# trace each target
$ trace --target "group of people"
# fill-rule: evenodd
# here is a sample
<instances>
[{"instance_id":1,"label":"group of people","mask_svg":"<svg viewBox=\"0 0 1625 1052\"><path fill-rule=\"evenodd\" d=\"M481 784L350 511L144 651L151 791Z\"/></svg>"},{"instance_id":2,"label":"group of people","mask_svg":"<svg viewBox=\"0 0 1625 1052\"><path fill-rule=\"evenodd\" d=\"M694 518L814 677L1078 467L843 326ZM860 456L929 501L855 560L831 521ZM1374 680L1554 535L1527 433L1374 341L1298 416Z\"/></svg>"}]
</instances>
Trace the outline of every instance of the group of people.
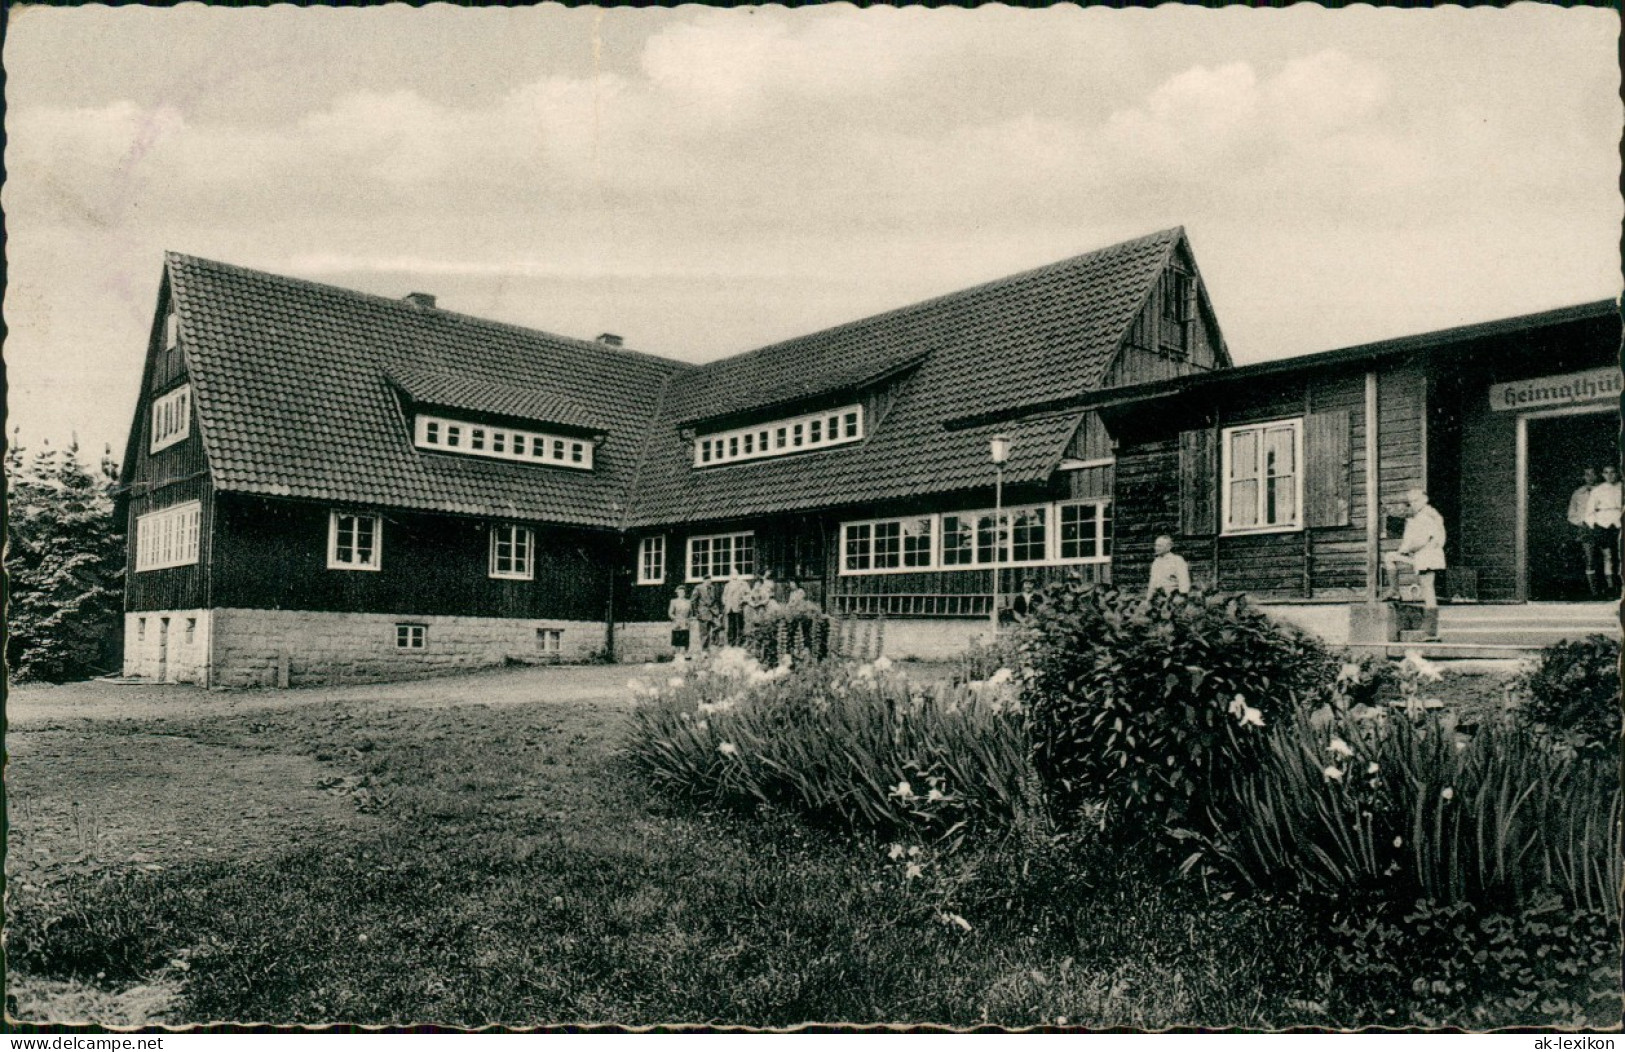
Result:
<instances>
[{"instance_id":1,"label":"group of people","mask_svg":"<svg viewBox=\"0 0 1625 1052\"><path fill-rule=\"evenodd\" d=\"M1604 464L1600 470L1589 466L1583 468L1583 482L1571 495L1566 518L1574 531L1574 541L1590 595L1594 598L1617 597L1621 591L1620 546L1622 492L1620 472L1615 464Z\"/></svg>"},{"instance_id":2,"label":"group of people","mask_svg":"<svg viewBox=\"0 0 1625 1052\"><path fill-rule=\"evenodd\" d=\"M776 583L769 574L749 575L735 573L722 582L707 580L696 585L691 598L686 586L679 586L668 606L668 618L672 625L671 643L677 651L699 650L720 646L743 646L753 625L784 608L808 604L806 592L796 581Z\"/></svg>"}]
</instances>

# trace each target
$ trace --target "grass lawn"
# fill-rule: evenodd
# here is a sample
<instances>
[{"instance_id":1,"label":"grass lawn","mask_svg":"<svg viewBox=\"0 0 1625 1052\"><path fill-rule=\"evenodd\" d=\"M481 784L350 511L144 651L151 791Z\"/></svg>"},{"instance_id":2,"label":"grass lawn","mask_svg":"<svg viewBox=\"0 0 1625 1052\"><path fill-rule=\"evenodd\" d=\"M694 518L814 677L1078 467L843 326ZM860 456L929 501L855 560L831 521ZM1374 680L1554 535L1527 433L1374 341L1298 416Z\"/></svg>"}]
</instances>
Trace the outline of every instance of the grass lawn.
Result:
<instances>
[{"instance_id":1,"label":"grass lawn","mask_svg":"<svg viewBox=\"0 0 1625 1052\"><path fill-rule=\"evenodd\" d=\"M391 687L214 695L174 687L148 697L92 684L54 705L48 687L16 692L11 735L7 1014L21 1021L447 1024L688 1023L779 1027L811 1022L1265 1028L1326 1023L1326 959L1291 909L1235 903L1218 910L1204 897L1124 878L1124 860L1044 873L995 848L970 861L889 855L886 846L811 830L784 819L688 815L631 780L615 751L626 719L625 669L527 669ZM1057 878L1063 872L1100 872L1100 880Z\"/></svg>"}]
</instances>

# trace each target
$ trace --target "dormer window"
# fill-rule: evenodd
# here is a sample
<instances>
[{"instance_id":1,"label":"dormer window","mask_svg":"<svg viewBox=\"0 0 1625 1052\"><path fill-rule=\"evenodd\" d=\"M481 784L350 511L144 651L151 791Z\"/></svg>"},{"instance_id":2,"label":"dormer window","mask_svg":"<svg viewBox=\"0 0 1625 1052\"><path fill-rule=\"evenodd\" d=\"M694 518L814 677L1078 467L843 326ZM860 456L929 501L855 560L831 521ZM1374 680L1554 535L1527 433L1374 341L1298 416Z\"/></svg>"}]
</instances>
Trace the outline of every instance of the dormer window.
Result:
<instances>
[{"instance_id":1,"label":"dormer window","mask_svg":"<svg viewBox=\"0 0 1625 1052\"><path fill-rule=\"evenodd\" d=\"M694 442L694 464L701 466L782 455L859 441L863 438L863 409L861 405L852 405L834 410L826 410L768 424L760 424L696 438Z\"/></svg>"},{"instance_id":2,"label":"dormer window","mask_svg":"<svg viewBox=\"0 0 1625 1052\"><path fill-rule=\"evenodd\" d=\"M593 468L593 443L584 439L570 439L547 434L509 429L500 430L453 419L419 414L416 418L414 444L421 449L444 452L450 451L493 459L516 460L587 470Z\"/></svg>"}]
</instances>

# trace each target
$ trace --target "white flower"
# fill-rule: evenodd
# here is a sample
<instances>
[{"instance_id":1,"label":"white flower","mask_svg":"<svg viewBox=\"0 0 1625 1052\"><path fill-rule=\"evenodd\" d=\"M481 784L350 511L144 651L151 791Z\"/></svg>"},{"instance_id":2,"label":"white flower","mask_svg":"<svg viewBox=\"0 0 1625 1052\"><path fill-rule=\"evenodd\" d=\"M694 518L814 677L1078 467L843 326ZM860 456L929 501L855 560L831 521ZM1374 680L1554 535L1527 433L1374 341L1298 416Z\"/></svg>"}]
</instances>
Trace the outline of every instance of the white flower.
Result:
<instances>
[{"instance_id":1,"label":"white flower","mask_svg":"<svg viewBox=\"0 0 1625 1052\"><path fill-rule=\"evenodd\" d=\"M1333 737L1328 745L1329 751L1336 755L1347 757L1353 755L1353 751L1345 741L1338 737Z\"/></svg>"},{"instance_id":2,"label":"white flower","mask_svg":"<svg viewBox=\"0 0 1625 1052\"><path fill-rule=\"evenodd\" d=\"M890 670L893 664L891 660L883 655L874 660L873 669L878 672L884 672Z\"/></svg>"},{"instance_id":3,"label":"white flower","mask_svg":"<svg viewBox=\"0 0 1625 1052\"><path fill-rule=\"evenodd\" d=\"M890 846L888 852L889 858L893 860L897 860L903 857L906 853L903 845L899 843L895 843Z\"/></svg>"},{"instance_id":4,"label":"white flower","mask_svg":"<svg viewBox=\"0 0 1625 1052\"><path fill-rule=\"evenodd\" d=\"M937 802L946 798L940 789L933 788L929 790L926 798L928 802Z\"/></svg>"},{"instance_id":5,"label":"white flower","mask_svg":"<svg viewBox=\"0 0 1625 1052\"><path fill-rule=\"evenodd\" d=\"M1378 773L1380 769L1379 764L1375 762L1368 763L1367 774L1374 775Z\"/></svg>"},{"instance_id":6,"label":"white flower","mask_svg":"<svg viewBox=\"0 0 1625 1052\"><path fill-rule=\"evenodd\" d=\"M1401 836L1396 836L1393 841L1393 845L1395 848L1399 848L1403 846L1403 840Z\"/></svg>"},{"instance_id":7,"label":"white flower","mask_svg":"<svg viewBox=\"0 0 1625 1052\"><path fill-rule=\"evenodd\" d=\"M1445 787L1441 793L1441 798L1447 801L1453 799L1454 792L1452 787Z\"/></svg>"},{"instance_id":8,"label":"white flower","mask_svg":"<svg viewBox=\"0 0 1625 1052\"><path fill-rule=\"evenodd\" d=\"M1322 770L1324 777L1328 780L1340 781L1343 777L1344 773L1341 769L1335 766L1328 766Z\"/></svg>"},{"instance_id":9,"label":"white flower","mask_svg":"<svg viewBox=\"0 0 1625 1052\"><path fill-rule=\"evenodd\" d=\"M889 795L897 797L902 800L910 800L915 798L915 794L910 783L906 779L899 782L897 786L893 788Z\"/></svg>"},{"instance_id":10,"label":"white flower","mask_svg":"<svg viewBox=\"0 0 1625 1052\"><path fill-rule=\"evenodd\" d=\"M1245 706L1240 721L1243 726L1248 725L1263 727L1264 723L1261 711L1250 706Z\"/></svg>"},{"instance_id":11,"label":"white flower","mask_svg":"<svg viewBox=\"0 0 1625 1052\"><path fill-rule=\"evenodd\" d=\"M731 742L723 741L718 747L720 753L726 756L734 756L738 754L738 748Z\"/></svg>"},{"instance_id":12,"label":"white flower","mask_svg":"<svg viewBox=\"0 0 1625 1052\"><path fill-rule=\"evenodd\" d=\"M905 879L914 879L920 877L923 871L921 866L916 863L910 863L905 871Z\"/></svg>"},{"instance_id":13,"label":"white flower","mask_svg":"<svg viewBox=\"0 0 1625 1052\"><path fill-rule=\"evenodd\" d=\"M1337 678L1338 682L1358 682L1362 677L1361 666L1355 663L1346 663L1341 666Z\"/></svg>"},{"instance_id":14,"label":"white flower","mask_svg":"<svg viewBox=\"0 0 1625 1052\"><path fill-rule=\"evenodd\" d=\"M1248 707L1244 696L1237 694L1228 707L1228 712L1239 719L1243 717L1245 711Z\"/></svg>"},{"instance_id":15,"label":"white flower","mask_svg":"<svg viewBox=\"0 0 1625 1052\"><path fill-rule=\"evenodd\" d=\"M1424 658L1416 651L1410 651L1406 653L1405 662L1410 665L1420 678L1430 681L1439 681L1442 677L1442 672L1438 666Z\"/></svg>"},{"instance_id":16,"label":"white flower","mask_svg":"<svg viewBox=\"0 0 1625 1052\"><path fill-rule=\"evenodd\" d=\"M986 681L991 685L1001 685L1011 680L1013 676L1012 671L1007 667L1001 667Z\"/></svg>"}]
</instances>

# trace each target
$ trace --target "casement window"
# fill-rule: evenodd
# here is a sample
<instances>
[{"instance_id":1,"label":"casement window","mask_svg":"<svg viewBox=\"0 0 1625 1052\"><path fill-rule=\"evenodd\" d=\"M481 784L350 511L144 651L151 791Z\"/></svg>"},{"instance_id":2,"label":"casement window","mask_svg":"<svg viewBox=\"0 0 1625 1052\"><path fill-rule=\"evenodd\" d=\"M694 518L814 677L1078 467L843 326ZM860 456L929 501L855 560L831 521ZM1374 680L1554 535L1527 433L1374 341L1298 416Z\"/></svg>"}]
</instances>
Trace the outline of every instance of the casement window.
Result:
<instances>
[{"instance_id":1,"label":"casement window","mask_svg":"<svg viewBox=\"0 0 1625 1052\"><path fill-rule=\"evenodd\" d=\"M400 623L395 625L396 641L396 648L404 650L426 650L426 639L427 625L417 623Z\"/></svg>"},{"instance_id":2,"label":"casement window","mask_svg":"<svg viewBox=\"0 0 1625 1052\"><path fill-rule=\"evenodd\" d=\"M150 452L156 452L183 440L189 435L190 423L191 391L189 383L155 400L152 404L152 418Z\"/></svg>"},{"instance_id":3,"label":"casement window","mask_svg":"<svg viewBox=\"0 0 1625 1052\"><path fill-rule=\"evenodd\" d=\"M1057 506L1058 558L1066 562L1103 562L1109 560L1111 548L1111 503L1105 499L1061 504Z\"/></svg>"},{"instance_id":4,"label":"casement window","mask_svg":"<svg viewBox=\"0 0 1625 1052\"><path fill-rule=\"evenodd\" d=\"M333 569L378 571L381 564L382 520L379 516L333 511L330 515L327 567Z\"/></svg>"},{"instance_id":5,"label":"casement window","mask_svg":"<svg viewBox=\"0 0 1625 1052\"><path fill-rule=\"evenodd\" d=\"M1225 534L1295 530L1303 527L1303 430L1301 418L1224 429L1221 440L1222 521Z\"/></svg>"},{"instance_id":6,"label":"casement window","mask_svg":"<svg viewBox=\"0 0 1625 1052\"><path fill-rule=\"evenodd\" d=\"M414 443L417 448L435 451L454 451L465 455L566 467L579 470L592 470L594 444L584 439L577 440L536 432L489 428L446 418L419 414L415 420Z\"/></svg>"},{"instance_id":7,"label":"casement window","mask_svg":"<svg viewBox=\"0 0 1625 1052\"><path fill-rule=\"evenodd\" d=\"M931 516L842 524L842 573L873 572L924 569L932 566L936 523Z\"/></svg>"},{"instance_id":8,"label":"casement window","mask_svg":"<svg viewBox=\"0 0 1625 1052\"><path fill-rule=\"evenodd\" d=\"M199 560L200 516L201 502L191 501L138 516L136 524L136 572L143 572L196 564Z\"/></svg>"},{"instance_id":9,"label":"casement window","mask_svg":"<svg viewBox=\"0 0 1625 1052\"><path fill-rule=\"evenodd\" d=\"M993 565L1028 566L1110 562L1110 500L1094 499L1008 508L1002 512L1003 529L995 531L995 512L988 510L953 512L896 519L855 522L842 524L840 574L845 575L932 570L976 569Z\"/></svg>"},{"instance_id":10,"label":"casement window","mask_svg":"<svg viewBox=\"0 0 1625 1052\"><path fill-rule=\"evenodd\" d=\"M512 525L495 525L490 530L489 576L493 578L531 580L534 576L534 531L528 527Z\"/></svg>"},{"instance_id":11,"label":"casement window","mask_svg":"<svg viewBox=\"0 0 1625 1052\"><path fill-rule=\"evenodd\" d=\"M727 578L735 574L748 575L755 573L754 550L754 532L748 532L692 537L687 541L687 580L691 582Z\"/></svg>"},{"instance_id":12,"label":"casement window","mask_svg":"<svg viewBox=\"0 0 1625 1052\"><path fill-rule=\"evenodd\" d=\"M1164 352L1182 359L1189 350L1189 330L1194 314L1194 289L1191 276L1175 268L1170 268L1162 274L1160 285L1160 308L1159 341Z\"/></svg>"},{"instance_id":13,"label":"casement window","mask_svg":"<svg viewBox=\"0 0 1625 1052\"><path fill-rule=\"evenodd\" d=\"M545 655L558 656L562 654L562 629L552 628L537 628L536 633L537 651Z\"/></svg>"},{"instance_id":14,"label":"casement window","mask_svg":"<svg viewBox=\"0 0 1625 1052\"><path fill-rule=\"evenodd\" d=\"M637 583L641 585L657 585L665 583L666 571L666 536L661 535L642 538L639 544Z\"/></svg>"},{"instance_id":15,"label":"casement window","mask_svg":"<svg viewBox=\"0 0 1625 1052\"><path fill-rule=\"evenodd\" d=\"M763 458L857 442L863 438L863 410L860 404L773 422L697 437L694 443L694 465L702 466Z\"/></svg>"}]
</instances>

